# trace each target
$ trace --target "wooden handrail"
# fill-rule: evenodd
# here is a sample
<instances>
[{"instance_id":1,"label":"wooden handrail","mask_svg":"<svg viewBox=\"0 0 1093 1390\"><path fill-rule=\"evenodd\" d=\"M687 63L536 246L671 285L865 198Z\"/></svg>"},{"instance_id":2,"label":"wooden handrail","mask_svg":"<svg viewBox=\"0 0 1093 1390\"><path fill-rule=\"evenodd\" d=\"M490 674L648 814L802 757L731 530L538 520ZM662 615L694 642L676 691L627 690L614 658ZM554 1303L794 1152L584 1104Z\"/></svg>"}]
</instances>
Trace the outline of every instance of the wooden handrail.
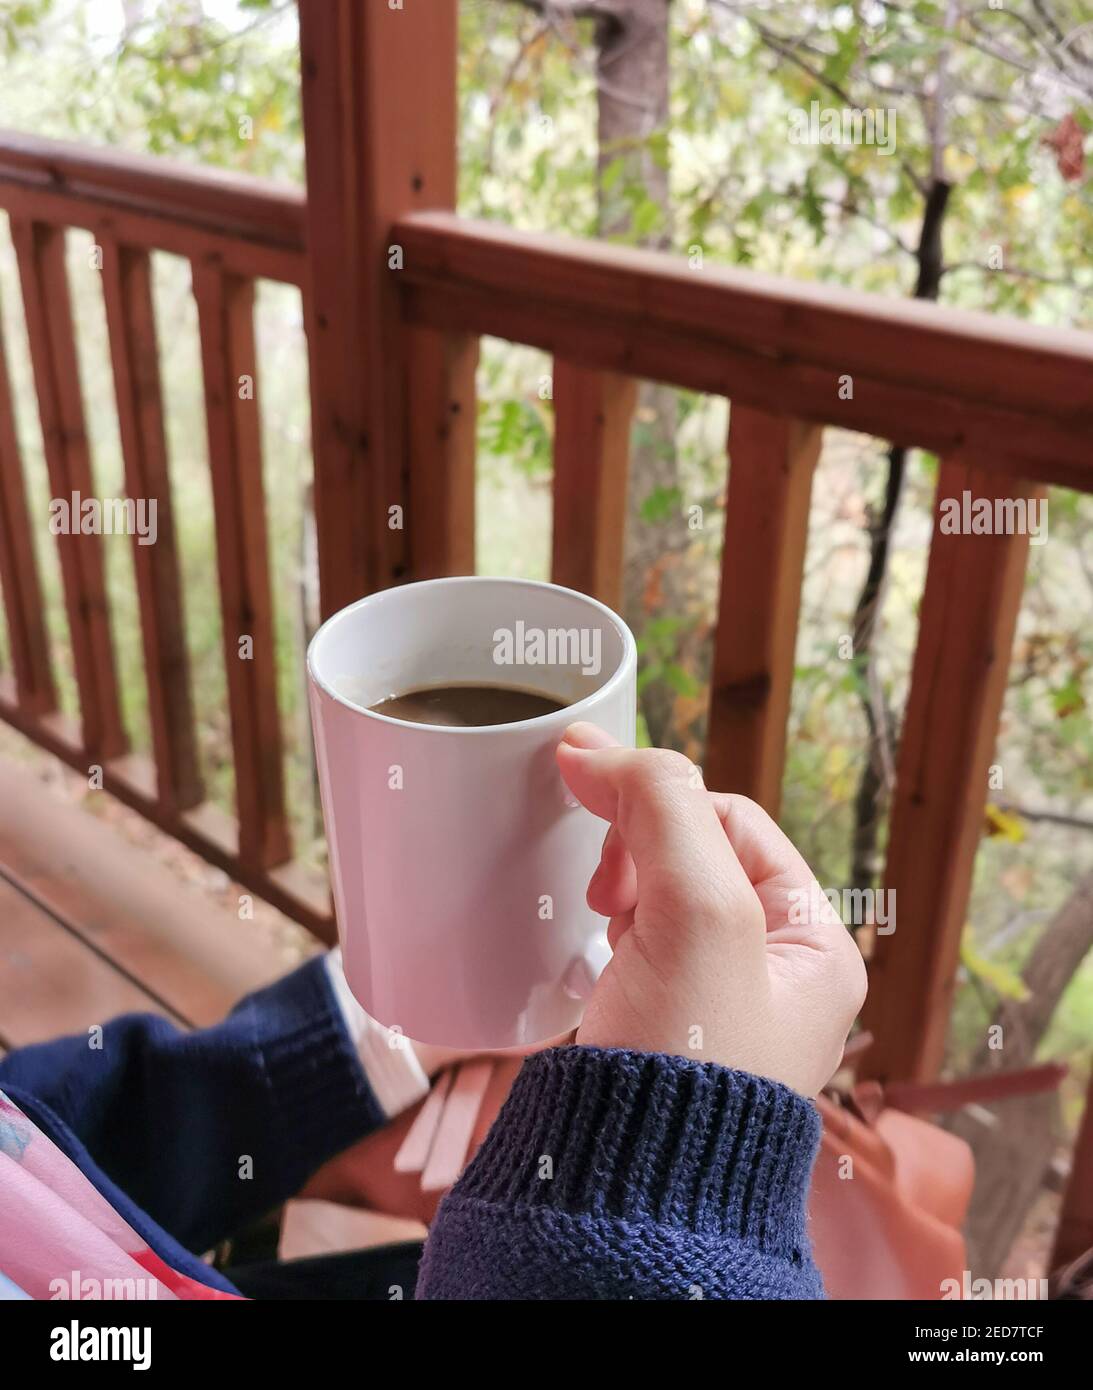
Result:
<instances>
[{"instance_id":1,"label":"wooden handrail","mask_svg":"<svg viewBox=\"0 0 1093 1390\"><path fill-rule=\"evenodd\" d=\"M168 221L181 223L218 235L238 237L302 253L304 248L304 196L302 188L202 165L49 139L18 131L0 130L0 182L31 190L49 190L93 202L128 208Z\"/></svg>"},{"instance_id":2,"label":"wooden handrail","mask_svg":"<svg viewBox=\"0 0 1093 1390\"><path fill-rule=\"evenodd\" d=\"M996 317L721 267L691 270L682 258L607 244L517 232L507 227L432 211L402 218L391 233L405 257L400 282L411 323L490 334L538 347L583 365L722 395L762 410L844 427L945 452L976 444L998 470L1093 492L1093 333L1043 327Z\"/></svg>"},{"instance_id":3,"label":"wooden handrail","mask_svg":"<svg viewBox=\"0 0 1093 1390\"><path fill-rule=\"evenodd\" d=\"M760 409L846 427L945 452L975 444L998 450L997 470L1093 491L1093 333L1055 329L969 312L714 266L694 271L681 258L595 242L526 233L441 212L414 212L396 221L389 240L403 247L404 267L398 273L410 322L446 331L490 333L546 349L574 363L729 396ZM111 230L122 243L195 256L195 239L229 271L303 284L306 198L300 189L206 167L59 142L19 132L0 131L0 207L50 223Z\"/></svg>"},{"instance_id":4,"label":"wooden handrail","mask_svg":"<svg viewBox=\"0 0 1093 1390\"><path fill-rule=\"evenodd\" d=\"M498 335L549 350L574 363L730 396L757 407L950 452L974 442L1005 446L994 466L1002 470L1089 491L1093 483L1093 335L716 266L693 271L682 258L589 241L525 233L443 212L418 212L398 219L389 239L403 247L404 267L398 274L411 321L438 329ZM120 243L194 254L193 236L237 247L223 268L301 284L305 243L305 198L301 189L199 166L0 131L0 206L56 224L95 228L112 215Z\"/></svg>"},{"instance_id":5,"label":"wooden handrail","mask_svg":"<svg viewBox=\"0 0 1093 1390\"><path fill-rule=\"evenodd\" d=\"M213 168L52 140L20 132L0 130L0 205L13 214L57 226L73 226L113 236L123 244L188 256L214 257L232 271L302 285L304 271L304 194L299 188Z\"/></svg>"}]
</instances>

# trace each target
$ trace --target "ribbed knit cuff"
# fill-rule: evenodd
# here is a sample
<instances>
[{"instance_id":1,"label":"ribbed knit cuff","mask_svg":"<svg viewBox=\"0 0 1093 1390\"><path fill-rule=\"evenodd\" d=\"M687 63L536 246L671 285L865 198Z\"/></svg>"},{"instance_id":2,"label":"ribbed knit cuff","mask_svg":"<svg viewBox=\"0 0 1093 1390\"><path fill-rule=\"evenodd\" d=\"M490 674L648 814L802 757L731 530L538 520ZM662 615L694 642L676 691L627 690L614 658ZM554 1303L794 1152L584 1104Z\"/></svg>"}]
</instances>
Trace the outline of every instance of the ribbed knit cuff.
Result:
<instances>
[{"instance_id":1,"label":"ribbed knit cuff","mask_svg":"<svg viewBox=\"0 0 1093 1390\"><path fill-rule=\"evenodd\" d=\"M703 1236L738 1238L769 1254L799 1262L806 1248L805 1201L821 1125L813 1104L778 1082L719 1066L666 1055L570 1046L535 1054L526 1061L494 1127L452 1195L507 1206L534 1206L637 1222L646 1221L687 1228Z\"/></svg>"},{"instance_id":2,"label":"ribbed knit cuff","mask_svg":"<svg viewBox=\"0 0 1093 1390\"><path fill-rule=\"evenodd\" d=\"M386 1118L367 1080L332 990L323 957L319 955L269 988L249 997L240 1008L250 1010L255 1026L254 1042L261 1054L278 1131L284 1145L286 1160L299 1175L300 1183L327 1160L383 1123Z\"/></svg>"}]
</instances>

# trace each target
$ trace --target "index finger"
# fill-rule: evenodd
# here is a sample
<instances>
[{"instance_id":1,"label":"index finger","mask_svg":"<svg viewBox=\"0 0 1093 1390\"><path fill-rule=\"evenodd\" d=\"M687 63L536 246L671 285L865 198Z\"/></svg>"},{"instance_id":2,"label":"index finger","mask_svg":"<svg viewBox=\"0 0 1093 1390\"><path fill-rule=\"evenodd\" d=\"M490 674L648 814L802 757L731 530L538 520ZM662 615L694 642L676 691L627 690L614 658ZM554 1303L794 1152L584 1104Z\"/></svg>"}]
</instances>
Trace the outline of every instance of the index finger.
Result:
<instances>
[{"instance_id":1,"label":"index finger","mask_svg":"<svg viewBox=\"0 0 1093 1390\"><path fill-rule=\"evenodd\" d=\"M711 802L742 867L763 905L768 920L768 937L777 940L780 933L789 938L800 937L800 929L820 925L843 925L842 920L820 888L811 869L789 838L767 812L757 803L744 796L713 792Z\"/></svg>"},{"instance_id":2,"label":"index finger","mask_svg":"<svg viewBox=\"0 0 1093 1390\"><path fill-rule=\"evenodd\" d=\"M639 904L648 903L682 924L697 917L725 922L743 920L744 914L732 910L755 900L755 895L733 851L696 768L683 755L665 750L636 750L613 747L590 750L562 741L557 750L558 765L569 788L592 813L616 825L636 868Z\"/></svg>"}]
</instances>

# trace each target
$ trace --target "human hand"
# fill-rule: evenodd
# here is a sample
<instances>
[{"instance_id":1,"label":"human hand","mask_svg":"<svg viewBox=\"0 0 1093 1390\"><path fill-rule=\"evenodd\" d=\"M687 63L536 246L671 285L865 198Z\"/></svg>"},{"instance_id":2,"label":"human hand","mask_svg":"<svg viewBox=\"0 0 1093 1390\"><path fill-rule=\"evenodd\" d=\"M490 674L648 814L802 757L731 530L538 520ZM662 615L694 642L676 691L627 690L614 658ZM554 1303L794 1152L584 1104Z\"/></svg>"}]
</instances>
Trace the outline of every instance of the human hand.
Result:
<instances>
[{"instance_id":1,"label":"human hand","mask_svg":"<svg viewBox=\"0 0 1093 1390\"><path fill-rule=\"evenodd\" d=\"M847 1035L866 995L865 967L856 945L821 892L804 860L770 817L746 797L707 792L697 768L680 753L620 748L594 724L571 725L556 753L567 787L591 812L610 823L598 868L588 886L588 905L611 920L608 935L614 954L593 991L576 1036L577 1044L675 1054L714 1062L778 1080L805 1096L815 1096L838 1068Z\"/></svg>"}]
</instances>

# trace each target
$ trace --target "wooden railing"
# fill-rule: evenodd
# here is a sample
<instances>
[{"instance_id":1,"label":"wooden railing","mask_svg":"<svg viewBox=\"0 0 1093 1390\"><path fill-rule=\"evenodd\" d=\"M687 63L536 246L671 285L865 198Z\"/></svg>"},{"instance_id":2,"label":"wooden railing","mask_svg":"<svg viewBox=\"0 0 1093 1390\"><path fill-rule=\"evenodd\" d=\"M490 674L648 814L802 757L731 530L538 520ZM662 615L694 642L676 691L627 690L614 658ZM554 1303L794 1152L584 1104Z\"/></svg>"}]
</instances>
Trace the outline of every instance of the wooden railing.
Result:
<instances>
[{"instance_id":1,"label":"wooden railing","mask_svg":"<svg viewBox=\"0 0 1093 1390\"><path fill-rule=\"evenodd\" d=\"M80 769L101 761L107 789L324 937L331 935L326 901L293 865L286 823L257 416L233 388L241 372L257 377L252 316L253 279L261 276L302 286L308 327L320 578L324 613L389 582L473 570L475 369L480 334L536 346L554 356L554 579L618 601L630 419L638 377L729 397L729 484L705 774L709 785L748 794L778 812L811 484L825 425L862 431L939 454L937 497L1034 498L1047 482L1093 492L1093 337L709 266L697 271L673 257L471 223L443 210L454 203L454 6L443 0L426 17L338 0L300 5L308 194L212 173L10 135L0 137L0 198L15 235L50 482L56 495L92 491L62 252L64 227L86 227L104 249L103 277L128 491L159 498L159 544L136 551L154 755L151 768L128 754L111 661L101 550L95 537L58 537L82 716L79 729L58 717L6 377L0 357L0 561L15 673L0 689L0 716ZM947 535L934 528L901 740L884 887L899 900L898 930L874 949L865 1021L875 1038L866 1069L879 1078L928 1080L939 1068L1027 554L1027 535ZM224 821L204 802L196 760L148 276L149 251L170 251L191 261L200 329L237 799L235 821ZM236 659L242 635L253 637L254 661ZM405 508L405 530L387 525L394 503Z\"/></svg>"},{"instance_id":2,"label":"wooden railing","mask_svg":"<svg viewBox=\"0 0 1093 1390\"><path fill-rule=\"evenodd\" d=\"M333 935L326 885L291 859L285 802L257 397L259 377L253 322L254 281L260 277L302 286L305 276L302 196L298 191L171 164L8 134L0 138L0 204L8 213L16 253L50 489L55 497L95 497L76 357L75 333L64 256L65 228L89 231L101 251L101 274L127 494L157 500L157 544L133 546L146 674L152 761L129 754L114 669L101 536L57 535L80 716L77 725L59 715L6 370L0 344L0 567L12 654L12 675L0 679L0 716L83 772L101 765L103 786L210 861L327 939ZM216 533L215 538L237 804L233 820L205 801L198 761L154 319L150 257L157 250L189 259L198 314ZM246 374L255 391L241 400L238 384ZM240 639L250 638L248 659L240 660Z\"/></svg>"},{"instance_id":3,"label":"wooden railing","mask_svg":"<svg viewBox=\"0 0 1093 1390\"><path fill-rule=\"evenodd\" d=\"M730 480L706 770L710 783L744 791L777 810L812 474L826 423L880 434L941 454L938 496L1028 496L1048 480L1093 492L1093 340L1087 336L709 267L698 272L667 256L538 236L431 212L402 217L389 231L403 258L396 290L401 407L409 426L408 576L473 569L473 371L478 335L488 333L552 352L555 413L553 577L616 602L620 581L629 431L636 376L731 397ZM16 246L51 489L93 495L63 252L63 227L86 227L103 249L102 277L128 493L159 500L159 543L135 548L154 758L150 769L128 754L112 660L99 538L58 536L82 720L77 731L58 718L6 376L0 374L3 576L15 676L0 693L3 716L80 768L101 759L110 790L323 934L330 933L322 895L294 896L285 813L257 411L235 388L244 372L257 379L249 265L306 287L303 194L129 156L90 152L20 135L0 137L0 205L7 209ZM902 927L873 961L877 996L915 1038L916 1065L898 1071L928 1073L938 1059L1021 583L1025 538L934 536L904 734L886 887L897 890ZM183 635L149 270L149 251L188 246L199 318L237 798L237 830L221 827L202 797ZM320 532L320 553L332 569L331 534L346 524L341 513ZM239 640L253 638L253 660L238 660ZM882 982L891 969L905 986L889 995ZM377 502L385 517L398 485ZM373 504L362 494L350 516Z\"/></svg>"}]
</instances>

